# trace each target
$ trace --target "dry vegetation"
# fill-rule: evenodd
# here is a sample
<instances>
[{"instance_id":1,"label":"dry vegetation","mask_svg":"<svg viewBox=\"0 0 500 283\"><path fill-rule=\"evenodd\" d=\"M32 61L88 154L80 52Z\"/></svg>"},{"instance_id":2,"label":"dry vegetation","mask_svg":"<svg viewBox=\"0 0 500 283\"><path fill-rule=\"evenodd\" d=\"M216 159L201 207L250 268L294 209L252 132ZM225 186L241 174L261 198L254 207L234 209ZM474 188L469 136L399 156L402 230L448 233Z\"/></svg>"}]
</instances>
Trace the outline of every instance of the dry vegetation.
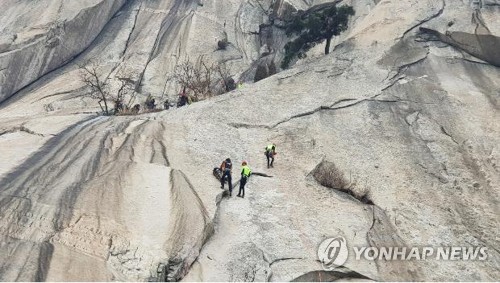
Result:
<instances>
[{"instance_id":1,"label":"dry vegetation","mask_svg":"<svg viewBox=\"0 0 500 283\"><path fill-rule=\"evenodd\" d=\"M186 89L189 93L191 100L195 102L235 89L236 87L234 80L231 78L231 74L225 63L208 63L201 57L195 62L189 61L189 59L177 66L172 79L178 83L181 87L181 89Z\"/></svg>"},{"instance_id":2,"label":"dry vegetation","mask_svg":"<svg viewBox=\"0 0 500 283\"><path fill-rule=\"evenodd\" d=\"M134 81L130 79L131 74L117 74L112 80L99 63L90 61L85 64L80 66L80 79L87 86L88 92L84 95L97 101L104 115L134 115L140 113L161 111L157 108L157 103L150 94L142 108L140 104L135 104L137 94ZM185 92L185 97L188 103L195 102L236 89L236 83L232 77L230 70L224 62L213 62L209 63L200 56L196 62L189 61L189 59L177 65L173 75L168 79L175 81ZM177 107L185 105L177 103Z\"/></svg>"},{"instance_id":3,"label":"dry vegetation","mask_svg":"<svg viewBox=\"0 0 500 283\"><path fill-rule=\"evenodd\" d=\"M117 78L120 84L116 93L111 90L109 78L104 73L101 69L99 64L94 62L88 62L87 64L80 66L80 75L81 81L89 88L89 92L86 95L91 98L97 100L100 107L104 115L119 114L123 114L137 112L132 106L135 101L136 95L134 82L127 75L119 74L118 73Z\"/></svg>"},{"instance_id":4,"label":"dry vegetation","mask_svg":"<svg viewBox=\"0 0 500 283\"><path fill-rule=\"evenodd\" d=\"M373 202L371 201L370 194L369 190L365 188L357 187L355 183L352 183L346 179L343 173L336 166L333 162L323 161L313 170L312 174L316 181L320 183L321 185L331 189L334 189L348 194L365 204L369 204L373 205Z\"/></svg>"}]
</instances>

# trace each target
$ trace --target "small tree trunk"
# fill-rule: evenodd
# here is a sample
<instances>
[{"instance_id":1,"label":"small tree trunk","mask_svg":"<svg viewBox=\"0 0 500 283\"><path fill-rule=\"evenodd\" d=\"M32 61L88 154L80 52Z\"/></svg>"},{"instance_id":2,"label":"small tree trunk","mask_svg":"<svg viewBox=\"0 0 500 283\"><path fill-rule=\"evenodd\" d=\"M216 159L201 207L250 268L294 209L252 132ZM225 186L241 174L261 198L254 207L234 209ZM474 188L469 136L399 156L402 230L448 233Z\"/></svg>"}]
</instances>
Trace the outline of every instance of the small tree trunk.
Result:
<instances>
[{"instance_id":1,"label":"small tree trunk","mask_svg":"<svg viewBox=\"0 0 500 283\"><path fill-rule=\"evenodd\" d=\"M110 114L109 111L108 107L107 102L108 101L104 100L105 107L105 111L106 115L109 115Z\"/></svg>"},{"instance_id":2,"label":"small tree trunk","mask_svg":"<svg viewBox=\"0 0 500 283\"><path fill-rule=\"evenodd\" d=\"M108 105L107 104L107 100L104 94L102 96L103 98L102 99L104 104L104 108L106 109L104 109L105 115L109 115Z\"/></svg>"},{"instance_id":3,"label":"small tree trunk","mask_svg":"<svg viewBox=\"0 0 500 283\"><path fill-rule=\"evenodd\" d=\"M99 100L98 103L101 109L101 111L105 112L104 111L104 108L102 104L101 105L102 100Z\"/></svg>"},{"instance_id":4,"label":"small tree trunk","mask_svg":"<svg viewBox=\"0 0 500 283\"><path fill-rule=\"evenodd\" d=\"M326 39L325 53L326 54L324 55L329 54L330 50L331 39L333 38L330 37Z\"/></svg>"}]
</instances>

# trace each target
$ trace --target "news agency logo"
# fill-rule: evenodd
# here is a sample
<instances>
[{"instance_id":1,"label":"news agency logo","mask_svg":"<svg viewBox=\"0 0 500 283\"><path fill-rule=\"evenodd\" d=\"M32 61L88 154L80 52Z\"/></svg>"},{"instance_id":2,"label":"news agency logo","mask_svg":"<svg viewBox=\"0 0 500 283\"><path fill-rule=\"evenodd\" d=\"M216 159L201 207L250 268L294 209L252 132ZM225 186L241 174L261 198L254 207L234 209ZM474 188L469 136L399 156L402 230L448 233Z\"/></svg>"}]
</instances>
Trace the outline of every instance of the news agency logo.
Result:
<instances>
[{"instance_id":1,"label":"news agency logo","mask_svg":"<svg viewBox=\"0 0 500 283\"><path fill-rule=\"evenodd\" d=\"M352 247L355 256L355 260L367 260L371 261L380 260L390 261L421 260L434 260L457 261L483 261L488 258L487 247L458 247L453 247ZM345 264L349 254L349 250L346 239L342 236L338 237L325 239L319 246L317 251L318 257L325 271L331 271L336 268Z\"/></svg>"},{"instance_id":2,"label":"news agency logo","mask_svg":"<svg viewBox=\"0 0 500 283\"><path fill-rule=\"evenodd\" d=\"M318 257L322 264L324 270L329 271L333 270L337 267L341 266L347 261L348 255L348 250L346 241L344 237L337 237L335 238L329 238L325 240L319 245L318 250Z\"/></svg>"},{"instance_id":3,"label":"news agency logo","mask_svg":"<svg viewBox=\"0 0 500 283\"><path fill-rule=\"evenodd\" d=\"M377 260L390 260L394 261L398 260L402 261L409 260L425 260L429 259L434 260L457 261L482 261L486 260L488 256L486 247L353 247L356 260L360 260L361 258L372 261Z\"/></svg>"}]
</instances>

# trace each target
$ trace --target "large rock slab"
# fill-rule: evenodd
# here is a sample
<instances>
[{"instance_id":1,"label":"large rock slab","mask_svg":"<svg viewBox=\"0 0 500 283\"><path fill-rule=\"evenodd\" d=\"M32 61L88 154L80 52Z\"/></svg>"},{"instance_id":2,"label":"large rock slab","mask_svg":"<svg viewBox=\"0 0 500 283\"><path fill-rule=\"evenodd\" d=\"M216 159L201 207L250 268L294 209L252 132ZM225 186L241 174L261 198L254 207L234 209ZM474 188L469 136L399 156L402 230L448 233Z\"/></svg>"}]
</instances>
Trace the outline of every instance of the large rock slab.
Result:
<instances>
[{"instance_id":1,"label":"large rock slab","mask_svg":"<svg viewBox=\"0 0 500 283\"><path fill-rule=\"evenodd\" d=\"M444 33L450 18L455 19L454 30L470 33L475 27L469 19L478 12L470 3L442 1L349 1L364 11L331 54L306 61L296 67L218 97L174 110L123 117L98 117L96 102L81 96L86 92L78 79L78 65L96 58L112 80L126 72L141 91L165 94L176 89L164 81L177 61L188 56L230 59L238 72L243 72L259 59L260 45L252 31L264 21L262 8L255 2L223 1L132 1L122 8L87 49L70 64L42 78L1 106L0 155L15 157L0 166L0 279L5 280L188 280L234 281L337 280L495 280L500 277L498 246L500 136L498 99L499 69L452 46L417 34L420 26ZM352 253L342 269L326 272L317 260L317 246L327 237L343 236L351 246L487 246L487 261L357 261ZM254 171L265 173L273 177L252 176L244 199L226 196L210 170L228 156L235 162L234 179L238 179L239 162L246 159ZM356 190L368 190L372 205L319 184L310 173L323 161L333 161ZM236 47L223 53L211 49L225 24L229 39ZM263 149L271 141L279 146L274 169L267 169ZM498 8L482 0L481 16L494 36L492 11ZM307 8L306 1L289 1L293 7Z\"/></svg>"},{"instance_id":2,"label":"large rock slab","mask_svg":"<svg viewBox=\"0 0 500 283\"><path fill-rule=\"evenodd\" d=\"M2 11L0 18L1 33L0 42L0 103L18 91L42 76L66 63L86 49L89 45L99 34L102 29L123 4L125 0L53 1L38 1L22 2L10 0L2 3Z\"/></svg>"}]
</instances>

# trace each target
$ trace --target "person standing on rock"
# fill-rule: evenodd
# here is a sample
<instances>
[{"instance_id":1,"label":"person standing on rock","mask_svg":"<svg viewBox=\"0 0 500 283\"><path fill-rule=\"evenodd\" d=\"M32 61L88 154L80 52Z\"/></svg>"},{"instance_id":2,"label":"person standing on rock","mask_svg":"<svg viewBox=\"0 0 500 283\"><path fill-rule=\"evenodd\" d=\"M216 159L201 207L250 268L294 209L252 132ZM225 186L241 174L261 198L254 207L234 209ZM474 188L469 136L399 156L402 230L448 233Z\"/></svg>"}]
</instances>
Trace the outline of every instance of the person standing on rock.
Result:
<instances>
[{"instance_id":1,"label":"person standing on rock","mask_svg":"<svg viewBox=\"0 0 500 283\"><path fill-rule=\"evenodd\" d=\"M244 188L252 172L250 168L248 166L246 161L243 161L242 164L242 168L241 175L239 192L237 196L243 198L244 198L245 193Z\"/></svg>"},{"instance_id":2,"label":"person standing on rock","mask_svg":"<svg viewBox=\"0 0 500 283\"><path fill-rule=\"evenodd\" d=\"M232 193L232 179L231 175L232 165L230 158L228 158L224 161L223 161L220 167L220 168L222 172L222 176L220 180L221 182L221 189L224 189L225 179L227 177L229 188L230 197Z\"/></svg>"},{"instance_id":3,"label":"person standing on rock","mask_svg":"<svg viewBox=\"0 0 500 283\"><path fill-rule=\"evenodd\" d=\"M269 145L265 148L265 153L267 160L267 166L268 168L273 167L274 157L276 154L276 145L273 143Z\"/></svg>"},{"instance_id":4,"label":"person standing on rock","mask_svg":"<svg viewBox=\"0 0 500 283\"><path fill-rule=\"evenodd\" d=\"M179 95L178 104L177 102L177 107L181 107L186 105L187 103L188 105L188 96L186 91L186 87L184 87L182 91Z\"/></svg>"}]
</instances>

